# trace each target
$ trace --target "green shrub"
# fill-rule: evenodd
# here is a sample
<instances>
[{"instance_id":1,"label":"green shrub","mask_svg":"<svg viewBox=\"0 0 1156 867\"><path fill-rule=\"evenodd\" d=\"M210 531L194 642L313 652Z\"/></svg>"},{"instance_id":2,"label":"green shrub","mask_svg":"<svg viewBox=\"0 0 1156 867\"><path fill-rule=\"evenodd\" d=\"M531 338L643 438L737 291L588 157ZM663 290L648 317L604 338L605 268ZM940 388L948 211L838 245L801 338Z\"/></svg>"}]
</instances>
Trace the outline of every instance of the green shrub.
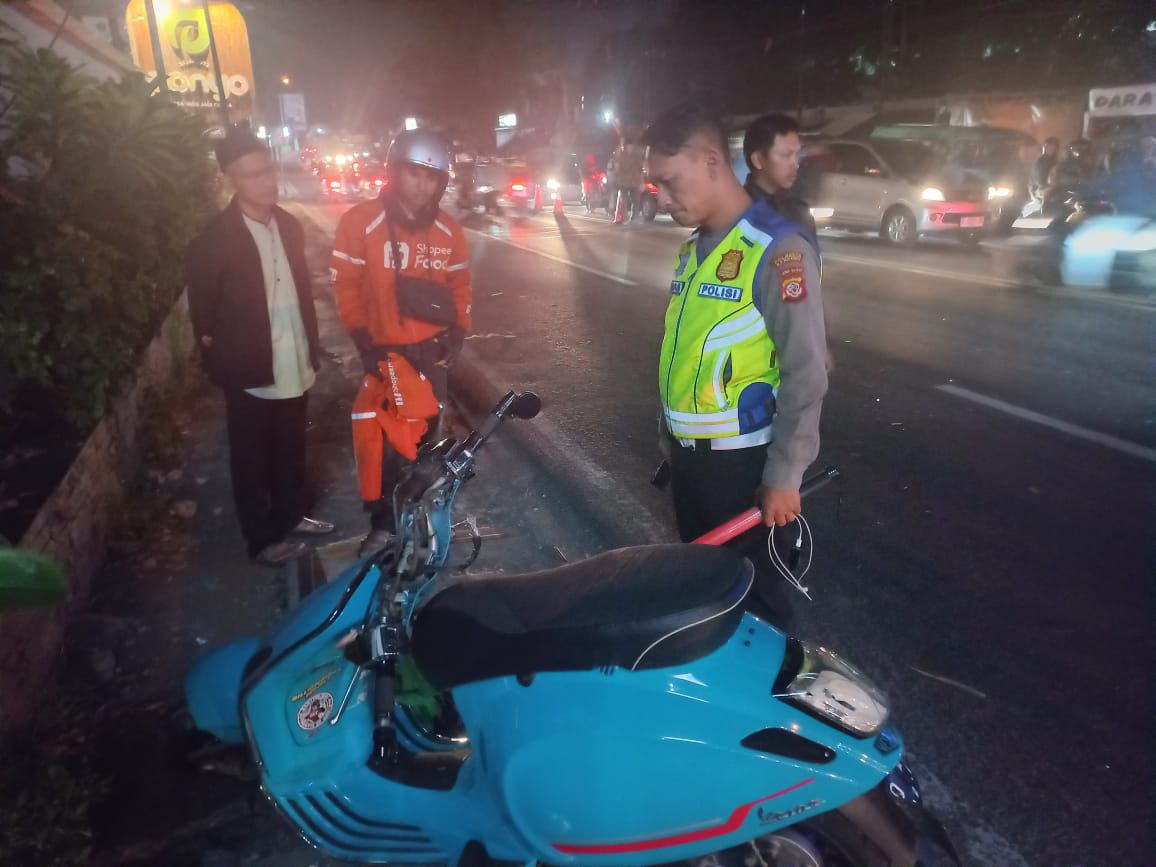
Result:
<instances>
[{"instance_id":1,"label":"green shrub","mask_svg":"<svg viewBox=\"0 0 1156 867\"><path fill-rule=\"evenodd\" d=\"M0 60L0 92L11 101L0 122L0 288L0 422L28 411L48 412L81 429L98 418L173 304L181 286L180 271L184 248L210 206L213 174L201 121L151 93L142 76L128 75L120 82L95 82L52 53L8 46Z\"/></svg>"}]
</instances>

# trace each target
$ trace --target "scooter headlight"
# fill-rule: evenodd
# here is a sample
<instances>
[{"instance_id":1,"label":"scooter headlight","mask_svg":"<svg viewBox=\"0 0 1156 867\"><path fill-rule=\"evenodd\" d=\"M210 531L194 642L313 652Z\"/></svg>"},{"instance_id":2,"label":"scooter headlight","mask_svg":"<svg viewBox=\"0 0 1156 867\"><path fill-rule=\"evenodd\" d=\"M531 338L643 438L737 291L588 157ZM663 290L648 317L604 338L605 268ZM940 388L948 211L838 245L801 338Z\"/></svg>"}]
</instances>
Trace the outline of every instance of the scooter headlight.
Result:
<instances>
[{"instance_id":1,"label":"scooter headlight","mask_svg":"<svg viewBox=\"0 0 1156 867\"><path fill-rule=\"evenodd\" d=\"M547 189L551 191L555 191L559 189L560 185L558 181L554 178L550 178L546 183Z\"/></svg>"},{"instance_id":2,"label":"scooter headlight","mask_svg":"<svg viewBox=\"0 0 1156 867\"><path fill-rule=\"evenodd\" d=\"M793 703L812 714L858 738L875 735L888 719L888 702L885 694L851 664L834 652L818 646L801 643L802 663L786 690L776 696Z\"/></svg>"}]
</instances>

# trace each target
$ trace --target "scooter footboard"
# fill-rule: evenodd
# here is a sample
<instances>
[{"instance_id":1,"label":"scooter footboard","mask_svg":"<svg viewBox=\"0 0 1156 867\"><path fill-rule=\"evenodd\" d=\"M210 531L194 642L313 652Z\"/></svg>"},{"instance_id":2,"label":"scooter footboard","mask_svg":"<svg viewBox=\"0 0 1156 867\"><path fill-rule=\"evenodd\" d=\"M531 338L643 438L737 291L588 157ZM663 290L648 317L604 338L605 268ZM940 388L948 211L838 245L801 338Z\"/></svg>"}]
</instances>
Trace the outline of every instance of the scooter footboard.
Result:
<instances>
[{"instance_id":1,"label":"scooter footboard","mask_svg":"<svg viewBox=\"0 0 1156 867\"><path fill-rule=\"evenodd\" d=\"M187 708L197 728L213 735L223 742L239 744L246 742L239 707L239 695L246 668L255 655L261 650L262 642L257 638L250 638L226 645L211 652L196 661L186 676L185 689Z\"/></svg>"}]
</instances>

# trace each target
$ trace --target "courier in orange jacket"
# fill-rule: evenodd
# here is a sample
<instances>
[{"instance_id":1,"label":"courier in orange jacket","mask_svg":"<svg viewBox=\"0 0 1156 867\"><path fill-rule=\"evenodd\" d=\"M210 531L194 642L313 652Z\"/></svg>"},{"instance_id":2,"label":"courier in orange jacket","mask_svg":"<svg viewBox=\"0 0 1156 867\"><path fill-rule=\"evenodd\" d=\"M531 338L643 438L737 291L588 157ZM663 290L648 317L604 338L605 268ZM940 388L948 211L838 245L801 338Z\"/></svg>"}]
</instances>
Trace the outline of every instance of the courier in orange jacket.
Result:
<instances>
[{"instance_id":1,"label":"courier in orange jacket","mask_svg":"<svg viewBox=\"0 0 1156 867\"><path fill-rule=\"evenodd\" d=\"M391 494L405 460L413 460L418 443L436 429L440 408L445 399L448 367L456 358L471 324L472 293L469 269L469 253L462 228L438 206L448 180L450 160L449 142L437 134L419 130L400 134L391 146L386 164L390 183L380 199L355 206L343 216L338 226L331 263L339 313L361 356L365 378L353 409L353 433L362 495L372 520L367 547L395 530ZM415 407L429 414L418 418ZM388 379L391 367L396 378Z\"/></svg>"}]
</instances>

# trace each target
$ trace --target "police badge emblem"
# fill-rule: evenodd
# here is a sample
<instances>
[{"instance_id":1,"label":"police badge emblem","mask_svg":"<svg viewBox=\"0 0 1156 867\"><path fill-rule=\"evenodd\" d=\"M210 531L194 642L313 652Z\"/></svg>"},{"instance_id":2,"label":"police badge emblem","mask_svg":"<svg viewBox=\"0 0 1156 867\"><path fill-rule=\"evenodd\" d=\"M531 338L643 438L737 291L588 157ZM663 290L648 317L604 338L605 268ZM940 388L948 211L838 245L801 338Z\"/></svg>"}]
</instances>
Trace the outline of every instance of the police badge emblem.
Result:
<instances>
[{"instance_id":1,"label":"police badge emblem","mask_svg":"<svg viewBox=\"0 0 1156 867\"><path fill-rule=\"evenodd\" d=\"M728 281L735 279L739 274L743 256L742 250L731 250L724 253L716 270L716 276L719 280Z\"/></svg>"}]
</instances>

